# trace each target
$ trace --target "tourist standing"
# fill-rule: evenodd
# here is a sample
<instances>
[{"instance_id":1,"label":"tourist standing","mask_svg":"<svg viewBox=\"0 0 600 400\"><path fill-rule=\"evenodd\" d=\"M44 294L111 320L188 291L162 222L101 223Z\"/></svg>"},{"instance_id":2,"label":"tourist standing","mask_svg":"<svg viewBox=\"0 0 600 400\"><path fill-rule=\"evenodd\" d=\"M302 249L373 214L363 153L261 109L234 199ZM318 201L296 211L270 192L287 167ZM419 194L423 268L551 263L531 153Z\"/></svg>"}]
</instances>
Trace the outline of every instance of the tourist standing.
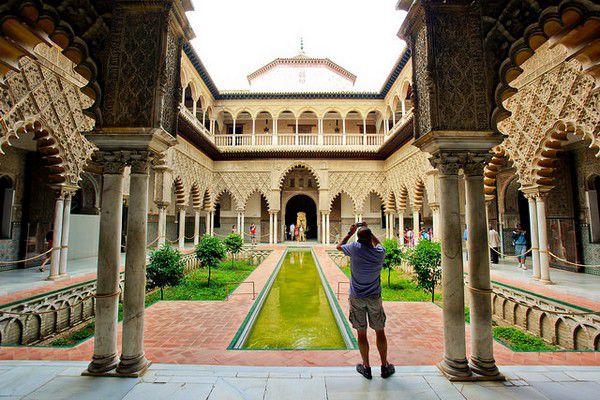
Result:
<instances>
[{"instance_id":1,"label":"tourist standing","mask_svg":"<svg viewBox=\"0 0 600 400\"><path fill-rule=\"evenodd\" d=\"M498 232L491 226L490 226L488 234L488 238L490 250L490 258L492 264L498 264L499 260L499 254L500 240Z\"/></svg>"},{"instance_id":2,"label":"tourist standing","mask_svg":"<svg viewBox=\"0 0 600 400\"><path fill-rule=\"evenodd\" d=\"M356 371L368 379L372 379L371 365L369 359L369 345L367 335L367 323L376 333L376 342L381 361L381 378L386 378L395 373L395 367L387 361L387 339L385 333L386 316L383 308L381 294L380 276L385 256L385 251L379 240L375 237L365 222L361 227L357 229L357 224L353 224L347 234L338 245L337 249L350 257L350 266L351 272L349 301L350 305L349 319L352 325L357 330L358 344L363 363L356 366ZM357 232L357 241L347 245L348 240Z\"/></svg>"},{"instance_id":3,"label":"tourist standing","mask_svg":"<svg viewBox=\"0 0 600 400\"><path fill-rule=\"evenodd\" d=\"M525 264L526 258L527 245L526 232L523 228L520 222L515 229L512 234L512 239L515 250L515 256L517 256L518 264L518 269L528 270Z\"/></svg>"},{"instance_id":4,"label":"tourist standing","mask_svg":"<svg viewBox=\"0 0 600 400\"><path fill-rule=\"evenodd\" d=\"M257 232L256 226L253 222L250 226L249 231L251 242L254 245L256 245L256 230Z\"/></svg>"},{"instance_id":5,"label":"tourist standing","mask_svg":"<svg viewBox=\"0 0 600 400\"><path fill-rule=\"evenodd\" d=\"M289 230L290 240L293 241L295 240L295 225L293 222L290 226L290 232Z\"/></svg>"},{"instance_id":6,"label":"tourist standing","mask_svg":"<svg viewBox=\"0 0 600 400\"><path fill-rule=\"evenodd\" d=\"M233 234L236 233L236 225L232 225L231 229L231 233Z\"/></svg>"},{"instance_id":7,"label":"tourist standing","mask_svg":"<svg viewBox=\"0 0 600 400\"><path fill-rule=\"evenodd\" d=\"M51 230L46 234L45 238L46 246L46 251L49 251L48 252L45 256L44 260L39 268L39 272L44 272L44 268L47 263L51 260L52 253L53 252L48 250L52 250L53 246L53 230Z\"/></svg>"},{"instance_id":8,"label":"tourist standing","mask_svg":"<svg viewBox=\"0 0 600 400\"><path fill-rule=\"evenodd\" d=\"M409 247L414 247L414 233L412 229L410 227L407 232L407 236L408 242Z\"/></svg>"},{"instance_id":9,"label":"tourist standing","mask_svg":"<svg viewBox=\"0 0 600 400\"><path fill-rule=\"evenodd\" d=\"M305 242L305 231L303 226L301 224L298 229L299 235L299 241L301 242Z\"/></svg>"}]
</instances>

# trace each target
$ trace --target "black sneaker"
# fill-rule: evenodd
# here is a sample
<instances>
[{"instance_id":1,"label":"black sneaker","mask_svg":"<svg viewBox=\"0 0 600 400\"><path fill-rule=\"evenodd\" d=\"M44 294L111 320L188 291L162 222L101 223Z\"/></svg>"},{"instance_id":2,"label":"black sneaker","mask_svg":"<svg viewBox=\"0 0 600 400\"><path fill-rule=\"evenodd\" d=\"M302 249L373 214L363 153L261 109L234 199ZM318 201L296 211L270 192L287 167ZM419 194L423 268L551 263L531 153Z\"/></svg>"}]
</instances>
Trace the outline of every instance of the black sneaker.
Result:
<instances>
[{"instance_id":1,"label":"black sneaker","mask_svg":"<svg viewBox=\"0 0 600 400\"><path fill-rule=\"evenodd\" d=\"M395 368L393 364L388 363L387 365L381 367L381 377L384 378L384 379L389 377L395 373Z\"/></svg>"},{"instance_id":2,"label":"black sneaker","mask_svg":"<svg viewBox=\"0 0 600 400\"><path fill-rule=\"evenodd\" d=\"M372 378L372 376L371 367L366 367L362 364L357 364L356 367L357 372L362 375L367 379L371 380Z\"/></svg>"}]
</instances>

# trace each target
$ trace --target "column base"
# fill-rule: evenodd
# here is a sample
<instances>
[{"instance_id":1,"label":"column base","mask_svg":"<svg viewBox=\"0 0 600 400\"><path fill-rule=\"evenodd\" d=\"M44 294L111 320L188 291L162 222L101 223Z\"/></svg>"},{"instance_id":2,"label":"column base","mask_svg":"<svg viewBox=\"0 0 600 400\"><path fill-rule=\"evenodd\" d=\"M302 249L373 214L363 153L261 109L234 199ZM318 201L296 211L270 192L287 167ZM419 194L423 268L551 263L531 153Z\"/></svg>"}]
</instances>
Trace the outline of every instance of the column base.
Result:
<instances>
[{"instance_id":1,"label":"column base","mask_svg":"<svg viewBox=\"0 0 600 400\"><path fill-rule=\"evenodd\" d=\"M450 360L445 358L441 362L437 364L438 369L451 381L456 381L465 380L471 377L472 373L469 367L468 361L466 359L460 360Z\"/></svg>"},{"instance_id":2,"label":"column base","mask_svg":"<svg viewBox=\"0 0 600 400\"><path fill-rule=\"evenodd\" d=\"M104 375L108 372L115 369L117 367L119 360L118 355L119 354L115 353L109 356L98 357L94 356L86 371L81 375Z\"/></svg>"},{"instance_id":3,"label":"column base","mask_svg":"<svg viewBox=\"0 0 600 400\"><path fill-rule=\"evenodd\" d=\"M151 363L144 354L131 358L127 358L121 355L121 359L116 369L116 373L120 376L137 377L143 375L151 364Z\"/></svg>"},{"instance_id":4,"label":"column base","mask_svg":"<svg viewBox=\"0 0 600 400\"><path fill-rule=\"evenodd\" d=\"M546 285L551 285L554 283L550 280L548 280L540 278L538 280L541 284Z\"/></svg>"},{"instance_id":5,"label":"column base","mask_svg":"<svg viewBox=\"0 0 600 400\"><path fill-rule=\"evenodd\" d=\"M66 275L59 275L49 276L45 279L49 281L54 281L63 279L68 278L68 275L64 274Z\"/></svg>"},{"instance_id":6,"label":"column base","mask_svg":"<svg viewBox=\"0 0 600 400\"><path fill-rule=\"evenodd\" d=\"M491 379L503 381L505 378L500 372L497 367L494 359L488 360L484 360L473 357L472 356L469 365L471 371L478 375Z\"/></svg>"}]
</instances>

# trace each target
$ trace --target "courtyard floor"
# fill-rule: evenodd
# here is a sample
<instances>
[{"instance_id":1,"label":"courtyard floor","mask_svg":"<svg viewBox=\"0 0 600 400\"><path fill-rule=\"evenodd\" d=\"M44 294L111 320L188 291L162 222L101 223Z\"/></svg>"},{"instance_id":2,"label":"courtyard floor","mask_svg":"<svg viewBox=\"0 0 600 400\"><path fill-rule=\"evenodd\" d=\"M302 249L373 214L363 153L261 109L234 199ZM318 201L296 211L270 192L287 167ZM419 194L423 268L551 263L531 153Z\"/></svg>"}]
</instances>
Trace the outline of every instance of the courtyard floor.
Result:
<instances>
[{"instance_id":1,"label":"courtyard floor","mask_svg":"<svg viewBox=\"0 0 600 400\"><path fill-rule=\"evenodd\" d=\"M25 362L1 361L0 366L0 399L56 399L101 400L196 399L292 400L299 399L323 400L408 399L439 399L450 400L459 399L588 400L597 399L600 388L600 367L504 367L503 372L507 378L507 382L450 383L433 367L399 367L394 377L384 380L377 376L370 382L358 376L352 367L222 367L195 365L174 365L154 364L142 378L96 378L79 376L87 364L82 362Z\"/></svg>"},{"instance_id":2,"label":"courtyard floor","mask_svg":"<svg viewBox=\"0 0 600 400\"><path fill-rule=\"evenodd\" d=\"M157 363L178 364L238 365L255 366L353 366L360 358L357 350L272 351L268 350L226 350L253 304L249 285L242 284L227 301L161 301L146 309L145 328L145 347L148 358ZM388 317L387 331L389 340L390 360L397 365L415 365L432 366L441 359L443 346L442 310L434 304L425 302L386 302L385 306ZM600 352L515 352L495 342L495 355L499 365L600 365ZM70 348L26 347L0 347L0 359L47 360L90 360L93 350L93 338L77 346ZM279 245L246 280L255 282L257 292L261 290L287 247ZM338 282L347 282L347 278L326 254L327 247L315 245L314 249L331 287L336 290ZM341 295L340 305L346 315L348 310L345 295ZM372 363L376 364L378 360L374 358Z\"/></svg>"}]
</instances>

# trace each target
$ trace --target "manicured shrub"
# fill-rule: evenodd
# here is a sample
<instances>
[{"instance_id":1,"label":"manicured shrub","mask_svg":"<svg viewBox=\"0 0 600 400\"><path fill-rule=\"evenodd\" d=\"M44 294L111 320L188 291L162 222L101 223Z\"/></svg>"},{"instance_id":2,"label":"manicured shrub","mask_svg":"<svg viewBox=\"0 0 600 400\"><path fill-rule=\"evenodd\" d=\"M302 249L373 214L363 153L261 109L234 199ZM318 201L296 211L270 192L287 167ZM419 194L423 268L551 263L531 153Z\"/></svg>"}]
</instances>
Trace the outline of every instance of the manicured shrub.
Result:
<instances>
[{"instance_id":1,"label":"manicured shrub","mask_svg":"<svg viewBox=\"0 0 600 400\"><path fill-rule=\"evenodd\" d=\"M402 262L403 256L402 250L400 249L397 241L393 239L385 239L383 242L383 246L385 250L385 255L383 267L387 269L387 279L388 287L392 286L391 285L391 272L394 267L398 266Z\"/></svg>"},{"instance_id":2,"label":"manicured shrub","mask_svg":"<svg viewBox=\"0 0 600 400\"><path fill-rule=\"evenodd\" d=\"M431 294L432 303L435 297L435 289L441 278L441 248L440 243L427 240L420 240L417 246L410 250L407 255L408 262L413 267L416 277L419 286Z\"/></svg>"},{"instance_id":3,"label":"manicured shrub","mask_svg":"<svg viewBox=\"0 0 600 400\"><path fill-rule=\"evenodd\" d=\"M161 247L150 254L150 261L146 269L147 283L148 288L160 288L161 300L163 299L163 291L165 287L178 285L184 277L184 264L181 253L177 250L165 244Z\"/></svg>"},{"instance_id":4,"label":"manicured shrub","mask_svg":"<svg viewBox=\"0 0 600 400\"><path fill-rule=\"evenodd\" d=\"M195 250L196 255L202 266L208 268L208 281L207 286L211 286L210 285L212 267L218 267L220 263L226 256L226 249L222 242L218 237L205 235L200 240Z\"/></svg>"},{"instance_id":5,"label":"manicured shrub","mask_svg":"<svg viewBox=\"0 0 600 400\"><path fill-rule=\"evenodd\" d=\"M237 234L233 233L226 237L223 243L227 251L231 256L231 264L233 269L234 261L236 256L241 250L243 246L243 240L241 236Z\"/></svg>"}]
</instances>

